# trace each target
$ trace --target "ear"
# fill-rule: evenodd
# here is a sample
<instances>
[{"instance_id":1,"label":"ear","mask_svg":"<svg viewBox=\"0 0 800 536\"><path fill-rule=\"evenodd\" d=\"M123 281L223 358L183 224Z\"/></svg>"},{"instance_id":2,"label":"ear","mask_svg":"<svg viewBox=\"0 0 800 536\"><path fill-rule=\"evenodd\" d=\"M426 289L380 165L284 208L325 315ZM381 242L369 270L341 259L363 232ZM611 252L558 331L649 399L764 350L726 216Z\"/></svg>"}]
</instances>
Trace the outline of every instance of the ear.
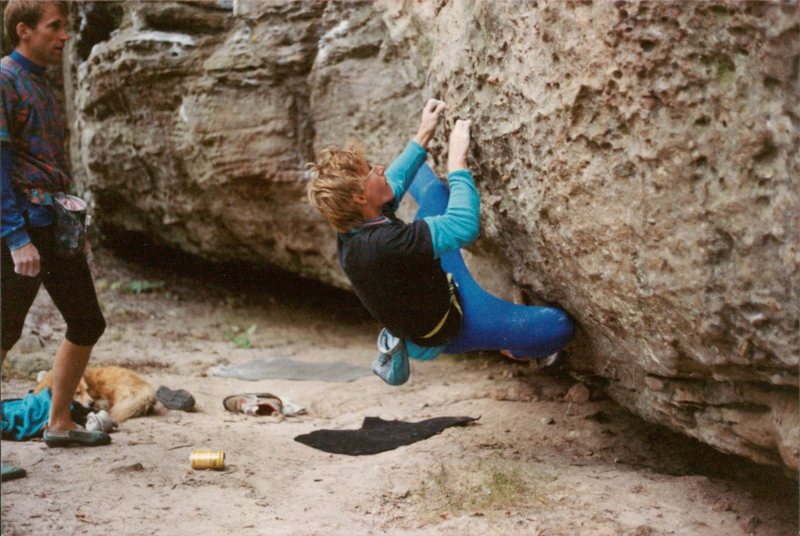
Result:
<instances>
[{"instance_id":1,"label":"ear","mask_svg":"<svg viewBox=\"0 0 800 536\"><path fill-rule=\"evenodd\" d=\"M352 194L353 199L356 204L363 205L367 203L367 199L365 195L361 194Z\"/></svg>"},{"instance_id":2,"label":"ear","mask_svg":"<svg viewBox=\"0 0 800 536\"><path fill-rule=\"evenodd\" d=\"M32 29L27 24L23 22L19 22L15 28L17 35L20 41L26 40Z\"/></svg>"}]
</instances>

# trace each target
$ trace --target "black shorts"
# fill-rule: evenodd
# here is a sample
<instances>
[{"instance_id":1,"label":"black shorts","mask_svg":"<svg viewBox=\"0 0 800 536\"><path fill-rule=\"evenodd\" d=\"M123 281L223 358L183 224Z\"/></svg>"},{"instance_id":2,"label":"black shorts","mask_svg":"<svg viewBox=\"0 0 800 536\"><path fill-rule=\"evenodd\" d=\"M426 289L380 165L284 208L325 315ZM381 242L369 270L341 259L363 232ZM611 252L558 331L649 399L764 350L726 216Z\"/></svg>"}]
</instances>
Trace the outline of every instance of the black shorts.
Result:
<instances>
[{"instance_id":1,"label":"black shorts","mask_svg":"<svg viewBox=\"0 0 800 536\"><path fill-rule=\"evenodd\" d=\"M98 302L90 270L84 254L69 258L54 255L54 229L51 225L43 227L26 227L27 231L41 258L40 272L37 277L28 277L15 273L13 260L6 241L2 239L0 286L0 325L2 329L2 351L9 351L21 336L25 319L42 283L67 324L66 339L74 344L82 346L93 346L104 332L106 324Z\"/></svg>"}]
</instances>

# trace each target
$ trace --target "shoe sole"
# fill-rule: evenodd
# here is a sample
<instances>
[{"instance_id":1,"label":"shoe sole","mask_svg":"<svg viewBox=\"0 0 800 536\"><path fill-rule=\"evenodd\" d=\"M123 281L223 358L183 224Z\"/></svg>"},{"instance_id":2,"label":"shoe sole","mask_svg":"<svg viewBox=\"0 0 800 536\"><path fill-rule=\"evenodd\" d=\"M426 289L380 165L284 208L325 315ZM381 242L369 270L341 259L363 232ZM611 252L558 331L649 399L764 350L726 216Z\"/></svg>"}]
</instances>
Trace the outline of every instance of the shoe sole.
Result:
<instances>
[{"instance_id":1,"label":"shoe sole","mask_svg":"<svg viewBox=\"0 0 800 536\"><path fill-rule=\"evenodd\" d=\"M8 467L4 465L2 475L0 481L5 482L7 481L25 477L27 476L26 470L21 468L15 467Z\"/></svg>"},{"instance_id":2,"label":"shoe sole","mask_svg":"<svg viewBox=\"0 0 800 536\"><path fill-rule=\"evenodd\" d=\"M87 439L81 439L73 437L45 437L44 440L45 444L50 448L59 448L75 446L91 447L96 446L103 446L111 443L111 437L107 435L103 437L95 439L85 438Z\"/></svg>"}]
</instances>

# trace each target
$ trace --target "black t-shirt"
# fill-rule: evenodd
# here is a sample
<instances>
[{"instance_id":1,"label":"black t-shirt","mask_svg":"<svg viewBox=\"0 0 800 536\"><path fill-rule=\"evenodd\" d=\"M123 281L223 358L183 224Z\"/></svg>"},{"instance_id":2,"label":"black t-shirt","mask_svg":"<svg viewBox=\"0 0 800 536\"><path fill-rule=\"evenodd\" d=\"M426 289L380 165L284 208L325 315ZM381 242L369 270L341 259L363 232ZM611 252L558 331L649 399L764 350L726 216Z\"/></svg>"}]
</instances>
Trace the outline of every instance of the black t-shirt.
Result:
<instances>
[{"instance_id":1,"label":"black t-shirt","mask_svg":"<svg viewBox=\"0 0 800 536\"><path fill-rule=\"evenodd\" d=\"M427 340L420 339L436 327L449 308L451 299L447 277L438 259L434 258L433 245L430 230L426 222L419 220L409 224L399 219L386 207L383 214L388 218L388 222L364 226L354 232L338 235L337 245L339 261L361 301L373 316L395 336L411 339L422 346L434 346L442 343L442 335L454 336L460 328L460 317L453 319L458 321L453 329L450 321L440 335Z\"/></svg>"}]
</instances>

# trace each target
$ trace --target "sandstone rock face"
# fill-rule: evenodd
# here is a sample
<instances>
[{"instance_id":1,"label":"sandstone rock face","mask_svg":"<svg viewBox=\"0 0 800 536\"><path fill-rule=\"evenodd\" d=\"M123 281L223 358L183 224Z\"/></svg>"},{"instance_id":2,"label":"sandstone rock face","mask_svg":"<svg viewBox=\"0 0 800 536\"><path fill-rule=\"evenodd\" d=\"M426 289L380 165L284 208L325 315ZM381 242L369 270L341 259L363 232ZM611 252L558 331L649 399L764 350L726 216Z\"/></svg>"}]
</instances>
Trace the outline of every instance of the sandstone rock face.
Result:
<instances>
[{"instance_id":1,"label":"sandstone rock face","mask_svg":"<svg viewBox=\"0 0 800 536\"><path fill-rule=\"evenodd\" d=\"M482 1L242 2L126 3L119 28L80 62L74 77L73 150L76 173L95 201L95 219L107 233L133 231L209 259L274 265L339 286L347 284L335 261L333 234L305 202L305 164L324 145L359 137L372 161L388 162L413 132L426 97L439 96L448 103L446 131L456 117L470 117L475 125L472 163L482 197L482 238L476 251L494 267L494 289L502 279L525 300L556 303L569 310L581 328L570 358L577 374L601 384L611 396L643 416L727 451L797 470L799 461L798 368L800 357L800 299L798 292L800 197L798 190L800 13L787 3L701 2L488 2ZM442 132L431 153L442 154L446 132Z\"/></svg>"}]
</instances>

